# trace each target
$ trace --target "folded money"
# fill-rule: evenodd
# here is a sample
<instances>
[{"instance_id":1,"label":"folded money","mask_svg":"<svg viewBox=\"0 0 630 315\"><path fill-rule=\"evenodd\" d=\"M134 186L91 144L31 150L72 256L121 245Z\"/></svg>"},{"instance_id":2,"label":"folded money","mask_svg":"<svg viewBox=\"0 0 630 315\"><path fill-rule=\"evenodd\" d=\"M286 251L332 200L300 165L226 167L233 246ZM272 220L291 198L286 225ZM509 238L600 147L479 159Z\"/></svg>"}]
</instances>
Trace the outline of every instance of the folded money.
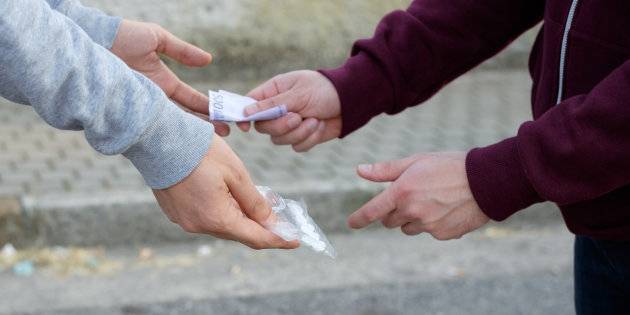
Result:
<instances>
[{"instance_id":1,"label":"folded money","mask_svg":"<svg viewBox=\"0 0 630 315\"><path fill-rule=\"evenodd\" d=\"M209 117L211 121L238 122L248 122L270 120L279 118L287 114L287 109L285 105L277 106L254 114L250 116L245 117L244 113L244 109L248 106L256 103L257 101L251 98L226 91L220 90L217 92L210 90L209 93Z\"/></svg>"},{"instance_id":2,"label":"folded money","mask_svg":"<svg viewBox=\"0 0 630 315\"><path fill-rule=\"evenodd\" d=\"M334 249L323 232L310 216L304 202L297 202L293 200L285 199L267 187L257 186L258 191L263 195L272 208L277 220L266 227L271 231L285 240L289 241L298 240L304 245L310 247L313 251L324 254L334 259L336 257L336 253Z\"/></svg>"}]
</instances>

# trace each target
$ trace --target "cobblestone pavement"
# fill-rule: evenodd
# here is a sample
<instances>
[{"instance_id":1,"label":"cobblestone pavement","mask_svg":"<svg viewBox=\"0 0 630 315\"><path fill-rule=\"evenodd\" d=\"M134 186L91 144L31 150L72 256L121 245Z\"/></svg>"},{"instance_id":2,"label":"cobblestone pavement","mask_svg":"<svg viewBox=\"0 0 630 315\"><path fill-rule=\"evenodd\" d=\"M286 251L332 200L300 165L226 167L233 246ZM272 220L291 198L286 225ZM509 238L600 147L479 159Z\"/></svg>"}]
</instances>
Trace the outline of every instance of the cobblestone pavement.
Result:
<instances>
[{"instance_id":1,"label":"cobblestone pavement","mask_svg":"<svg viewBox=\"0 0 630 315\"><path fill-rule=\"evenodd\" d=\"M526 73L519 71L507 72L476 72L467 75L450 85L425 105L410 109L396 116L382 116L375 119L366 127L346 139L322 145L305 154L294 153L287 147L276 147L264 136L252 133L244 134L236 129L227 140L243 160L257 183L274 187L292 185L306 186L326 182L341 186L362 184L353 171L356 164L404 157L417 152L444 150L462 150L489 144L515 134L519 125L530 117L529 96L530 82ZM15 105L0 99L0 196L28 196L36 197L49 194L91 194L146 190L142 179L128 161L121 156L109 157L101 155L90 148L80 132L59 131L45 124L30 107ZM201 90L218 87L243 92L254 84L234 83L208 83L195 85Z\"/></svg>"}]
</instances>

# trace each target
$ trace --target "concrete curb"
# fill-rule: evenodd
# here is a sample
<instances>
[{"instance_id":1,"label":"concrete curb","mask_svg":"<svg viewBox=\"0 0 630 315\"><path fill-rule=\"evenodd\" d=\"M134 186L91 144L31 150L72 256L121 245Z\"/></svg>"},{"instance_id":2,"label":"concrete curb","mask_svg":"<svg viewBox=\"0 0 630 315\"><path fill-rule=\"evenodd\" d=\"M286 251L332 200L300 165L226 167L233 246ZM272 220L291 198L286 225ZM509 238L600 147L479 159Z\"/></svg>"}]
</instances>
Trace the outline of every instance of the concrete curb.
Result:
<instances>
[{"instance_id":1,"label":"concrete curb","mask_svg":"<svg viewBox=\"0 0 630 315\"><path fill-rule=\"evenodd\" d=\"M136 192L123 192L92 195L63 196L21 197L19 211L16 200L11 201L13 211L4 211L5 215L0 216L0 243L9 242L21 247L30 246L120 246L189 241L208 238L188 234L169 221L161 211L149 190ZM277 187L275 190L293 199L304 199L309 206L309 211L326 233L351 233L346 224L347 216L367 201L379 191L380 187L342 187L325 184L312 183L290 187ZM561 218L558 211L550 204L541 204L519 213L500 225L512 228L527 228L561 224Z\"/></svg>"}]
</instances>

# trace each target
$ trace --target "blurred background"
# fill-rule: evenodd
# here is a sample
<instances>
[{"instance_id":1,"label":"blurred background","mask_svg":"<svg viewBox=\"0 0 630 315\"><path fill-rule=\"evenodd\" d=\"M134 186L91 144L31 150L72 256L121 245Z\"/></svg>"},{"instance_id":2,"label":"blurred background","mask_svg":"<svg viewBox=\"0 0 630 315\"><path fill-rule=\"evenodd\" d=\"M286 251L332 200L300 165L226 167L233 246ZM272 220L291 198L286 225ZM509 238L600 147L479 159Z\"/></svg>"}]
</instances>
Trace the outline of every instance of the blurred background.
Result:
<instances>
[{"instance_id":1,"label":"blurred background","mask_svg":"<svg viewBox=\"0 0 630 315\"><path fill-rule=\"evenodd\" d=\"M492 224L457 241L438 242L425 235L412 238L377 227L353 233L345 225L346 216L384 187L360 181L353 170L357 164L405 157L423 151L463 150L491 144L515 134L519 125L530 118L529 98L530 80L526 71L527 57L536 29L521 37L504 52L453 83L427 103L393 117L381 116L348 138L322 145L303 155L292 152L289 148L273 146L265 136L233 130L227 141L246 164L257 184L267 186L294 199L305 198L311 213L339 252L336 261L303 249L295 251L252 251L236 244L185 233L166 219L135 169L124 158L100 156L88 146L81 133L60 131L46 125L30 108L0 100L0 314L420 314L572 314L571 238L554 206L545 203L523 211L501 224ZM213 53L215 62L205 69L187 69L167 61L181 77L201 91L223 89L244 93L275 74L302 68L315 69L339 66L348 56L353 40L370 36L381 17L391 10L405 8L410 1L386 0L307 1L303 0L202 0L159 1L135 0L85 0L81 2L126 18L158 23L177 35Z\"/></svg>"}]
</instances>

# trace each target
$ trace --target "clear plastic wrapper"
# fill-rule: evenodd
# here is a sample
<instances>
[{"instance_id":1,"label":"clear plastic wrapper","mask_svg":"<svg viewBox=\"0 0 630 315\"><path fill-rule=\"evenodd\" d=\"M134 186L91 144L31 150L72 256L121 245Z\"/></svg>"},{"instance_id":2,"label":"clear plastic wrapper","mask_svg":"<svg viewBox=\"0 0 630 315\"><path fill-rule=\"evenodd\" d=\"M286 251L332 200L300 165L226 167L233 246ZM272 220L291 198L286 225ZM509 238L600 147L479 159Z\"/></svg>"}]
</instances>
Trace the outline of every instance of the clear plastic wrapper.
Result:
<instances>
[{"instance_id":1,"label":"clear plastic wrapper","mask_svg":"<svg viewBox=\"0 0 630 315\"><path fill-rule=\"evenodd\" d=\"M336 252L327 238L320 228L309 215L305 203L283 198L268 187L257 186L258 190L266 199L272 208L277 218L276 222L268 224L267 228L275 234L288 241L299 240L302 246L306 246L310 248L315 252L322 253L334 259L336 256Z\"/></svg>"}]
</instances>

